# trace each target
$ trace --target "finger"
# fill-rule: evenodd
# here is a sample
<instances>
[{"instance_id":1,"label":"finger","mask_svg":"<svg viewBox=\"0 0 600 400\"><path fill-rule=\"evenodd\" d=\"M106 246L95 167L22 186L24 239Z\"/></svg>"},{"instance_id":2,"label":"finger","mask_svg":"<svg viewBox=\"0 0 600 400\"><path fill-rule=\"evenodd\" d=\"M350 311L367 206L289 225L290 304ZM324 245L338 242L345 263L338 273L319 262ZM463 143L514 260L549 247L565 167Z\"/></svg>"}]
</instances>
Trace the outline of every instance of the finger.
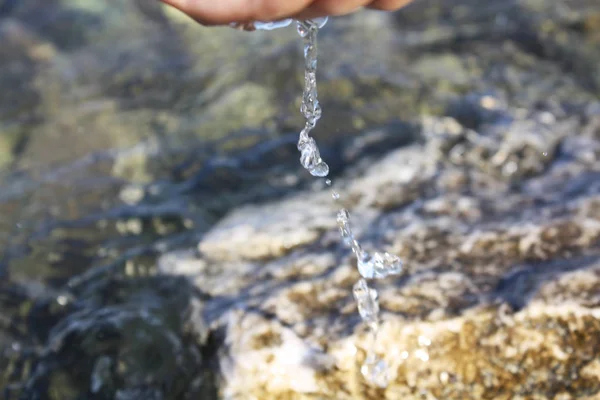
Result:
<instances>
[{"instance_id":1,"label":"finger","mask_svg":"<svg viewBox=\"0 0 600 400\"><path fill-rule=\"evenodd\" d=\"M258 20L263 21L271 21L285 18L292 15L296 14L308 6L313 0L297 0L293 1L285 0L160 0L163 2L183 12L199 22L206 25L218 25L236 22L254 21Z\"/></svg>"},{"instance_id":2,"label":"finger","mask_svg":"<svg viewBox=\"0 0 600 400\"><path fill-rule=\"evenodd\" d=\"M372 3L368 5L368 9L369 8L386 11L394 11L399 9L412 2L412 0L376 0L371 2Z\"/></svg>"},{"instance_id":3,"label":"finger","mask_svg":"<svg viewBox=\"0 0 600 400\"><path fill-rule=\"evenodd\" d=\"M308 19L326 16L338 16L348 14L357 10L365 6L371 2L371 0L347 0L343 1L337 0L317 0L301 12L295 15L294 18L307 20Z\"/></svg>"}]
</instances>

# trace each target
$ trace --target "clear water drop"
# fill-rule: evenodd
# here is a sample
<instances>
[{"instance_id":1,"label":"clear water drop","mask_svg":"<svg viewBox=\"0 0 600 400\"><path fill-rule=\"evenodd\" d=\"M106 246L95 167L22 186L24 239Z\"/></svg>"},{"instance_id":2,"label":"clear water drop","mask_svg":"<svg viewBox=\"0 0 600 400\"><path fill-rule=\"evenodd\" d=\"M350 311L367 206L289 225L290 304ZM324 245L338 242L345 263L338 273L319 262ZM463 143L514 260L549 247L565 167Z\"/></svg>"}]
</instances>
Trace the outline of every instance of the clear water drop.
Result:
<instances>
[{"instance_id":1,"label":"clear water drop","mask_svg":"<svg viewBox=\"0 0 600 400\"><path fill-rule=\"evenodd\" d=\"M373 260L372 256L366 251L359 247L355 252L357 259L357 267L360 274L363 278L367 279L371 279L375 277L374 267Z\"/></svg>"},{"instance_id":2,"label":"clear water drop","mask_svg":"<svg viewBox=\"0 0 600 400\"><path fill-rule=\"evenodd\" d=\"M383 278L387 277L391 275L397 275L401 273L403 268L403 264L401 260L398 256L390 254L386 252L384 253L375 253L372 260L374 277L379 278Z\"/></svg>"},{"instance_id":3,"label":"clear water drop","mask_svg":"<svg viewBox=\"0 0 600 400\"><path fill-rule=\"evenodd\" d=\"M297 24L297 31L300 37L301 36L302 38L306 38L308 35L310 31L311 27L306 21L298 21Z\"/></svg>"},{"instance_id":4,"label":"clear water drop","mask_svg":"<svg viewBox=\"0 0 600 400\"><path fill-rule=\"evenodd\" d=\"M386 362L382 359L373 354L369 354L361 368L361 372L365 379L370 383L376 386L383 388L387 387L389 383L388 371L388 367Z\"/></svg>"},{"instance_id":5,"label":"clear water drop","mask_svg":"<svg viewBox=\"0 0 600 400\"><path fill-rule=\"evenodd\" d=\"M355 242L352 230L350 223L348 210L342 208L337 215L337 221L340 233L343 240L347 245L351 245Z\"/></svg>"},{"instance_id":6,"label":"clear water drop","mask_svg":"<svg viewBox=\"0 0 600 400\"><path fill-rule=\"evenodd\" d=\"M348 210L344 208L344 209L339 210L337 214L337 219L338 223L345 223L349 222L350 216Z\"/></svg>"},{"instance_id":7,"label":"clear water drop","mask_svg":"<svg viewBox=\"0 0 600 400\"><path fill-rule=\"evenodd\" d=\"M328 20L327 16L322 18L317 18L310 20L301 21L297 21L297 32L302 38L306 38L311 32L315 32L324 27Z\"/></svg>"},{"instance_id":8,"label":"clear water drop","mask_svg":"<svg viewBox=\"0 0 600 400\"><path fill-rule=\"evenodd\" d=\"M371 288L370 289L365 279L361 279L353 286L353 295L357 303L359 313L364 322L371 324L376 324L378 321L379 307L377 291Z\"/></svg>"},{"instance_id":9,"label":"clear water drop","mask_svg":"<svg viewBox=\"0 0 600 400\"><path fill-rule=\"evenodd\" d=\"M329 167L326 163L321 160L318 164L308 171L314 176L319 177L324 177L328 175L329 173Z\"/></svg>"},{"instance_id":10,"label":"clear water drop","mask_svg":"<svg viewBox=\"0 0 600 400\"><path fill-rule=\"evenodd\" d=\"M302 145L299 144L301 154L300 161L303 167L309 171L316 167L321 161L320 153L314 140L314 139L309 137Z\"/></svg>"}]
</instances>

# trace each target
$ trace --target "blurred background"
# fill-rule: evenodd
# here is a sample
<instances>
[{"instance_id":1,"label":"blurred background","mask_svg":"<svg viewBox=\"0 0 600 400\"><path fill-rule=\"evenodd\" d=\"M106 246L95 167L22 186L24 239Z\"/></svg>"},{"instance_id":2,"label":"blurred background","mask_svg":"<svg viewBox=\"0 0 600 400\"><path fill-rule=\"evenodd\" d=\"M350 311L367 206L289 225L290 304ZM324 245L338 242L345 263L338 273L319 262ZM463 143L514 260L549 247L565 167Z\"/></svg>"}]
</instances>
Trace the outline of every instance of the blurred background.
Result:
<instances>
[{"instance_id":1,"label":"blurred background","mask_svg":"<svg viewBox=\"0 0 600 400\"><path fill-rule=\"evenodd\" d=\"M0 0L0 399L180 399L217 398L216 367L210 363L218 346L198 337L207 332L189 326L190 299L207 300L184 278L157 276L157 260L166 253L195 248L202 237L228 213L245 205L276 201L296 192L318 189L314 180L300 168L295 142L303 122L299 109L303 71L301 43L293 29L248 33L225 28L204 28L151 0ZM320 35L319 92L324 114L314 134L335 178L379 160L387 152L418 140L426 140L423 119L449 118L487 138L503 137L508 129L486 130L492 120L496 127L510 126L509 116L550 123L569 120L576 125L547 130L579 132L600 114L600 4L595 0L419 0L394 15L367 11L331 20ZM511 188L519 187L531 176L543 174L561 155L553 135L540 136L539 159L515 150L513 162L490 163L491 154L479 154L477 163L464 163ZM597 195L597 153L593 153L579 186ZM599 143L594 131L581 150Z\"/></svg>"}]
</instances>

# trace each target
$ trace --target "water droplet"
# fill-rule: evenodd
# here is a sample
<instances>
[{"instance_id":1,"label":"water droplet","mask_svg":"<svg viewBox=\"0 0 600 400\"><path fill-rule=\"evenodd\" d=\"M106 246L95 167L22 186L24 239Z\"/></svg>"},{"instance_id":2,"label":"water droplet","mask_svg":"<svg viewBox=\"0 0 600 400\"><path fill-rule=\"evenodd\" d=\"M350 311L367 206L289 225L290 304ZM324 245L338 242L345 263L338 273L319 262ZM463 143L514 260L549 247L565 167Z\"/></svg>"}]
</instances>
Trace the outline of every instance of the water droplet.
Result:
<instances>
[{"instance_id":1,"label":"water droplet","mask_svg":"<svg viewBox=\"0 0 600 400\"><path fill-rule=\"evenodd\" d=\"M301 155L300 160L301 165L306 169L309 170L313 169L319 162L321 160L319 151L313 138L309 138L307 141L301 144L299 143Z\"/></svg>"},{"instance_id":2,"label":"water droplet","mask_svg":"<svg viewBox=\"0 0 600 400\"><path fill-rule=\"evenodd\" d=\"M361 368L361 372L367 381L377 386L382 388L387 387L389 382L388 373L388 368L386 362L375 355L374 354L370 354L365 361Z\"/></svg>"},{"instance_id":3,"label":"water droplet","mask_svg":"<svg viewBox=\"0 0 600 400\"><path fill-rule=\"evenodd\" d=\"M297 31L299 35L303 38L307 37L311 27L310 26L306 21L298 21L297 26Z\"/></svg>"},{"instance_id":4,"label":"water droplet","mask_svg":"<svg viewBox=\"0 0 600 400\"><path fill-rule=\"evenodd\" d=\"M353 294L358 306L359 313L364 322L369 323L378 323L378 318L379 308L377 291L368 287L367 283L364 279L360 279L353 287Z\"/></svg>"},{"instance_id":5,"label":"water droplet","mask_svg":"<svg viewBox=\"0 0 600 400\"><path fill-rule=\"evenodd\" d=\"M397 256L384 252L386 253L375 253L373 257L373 262L374 276L377 278L384 278L391 275L396 275L402 273L402 263L401 259Z\"/></svg>"},{"instance_id":6,"label":"water droplet","mask_svg":"<svg viewBox=\"0 0 600 400\"><path fill-rule=\"evenodd\" d=\"M307 37L311 31L317 31L321 28L327 23L328 19L326 16L322 18L316 18L312 20L300 21L297 22L297 30L299 35L303 38Z\"/></svg>"},{"instance_id":7,"label":"water droplet","mask_svg":"<svg viewBox=\"0 0 600 400\"><path fill-rule=\"evenodd\" d=\"M367 279L371 279L375 277L374 265L373 264L373 259L371 255L358 246L355 252L357 259L357 267L360 274L363 278Z\"/></svg>"},{"instance_id":8,"label":"water droplet","mask_svg":"<svg viewBox=\"0 0 600 400\"><path fill-rule=\"evenodd\" d=\"M337 221L340 222L348 222L350 217L349 213L347 209L340 209L342 210L338 211L337 217Z\"/></svg>"},{"instance_id":9,"label":"water droplet","mask_svg":"<svg viewBox=\"0 0 600 400\"><path fill-rule=\"evenodd\" d=\"M353 233L350 225L349 216L348 210L343 209L338 212L337 217L337 221L340 233L344 242L348 245L352 245L354 241Z\"/></svg>"},{"instance_id":10,"label":"water droplet","mask_svg":"<svg viewBox=\"0 0 600 400\"><path fill-rule=\"evenodd\" d=\"M385 278L391 275L396 275L402 273L402 262L399 257L386 253L377 252L372 255L365 251L357 251L356 253L358 260L358 266L359 272L365 279L379 278Z\"/></svg>"},{"instance_id":11,"label":"water droplet","mask_svg":"<svg viewBox=\"0 0 600 400\"><path fill-rule=\"evenodd\" d=\"M330 179L326 179L325 183L326 183L327 186L331 186L332 185L332 181Z\"/></svg>"},{"instance_id":12,"label":"water droplet","mask_svg":"<svg viewBox=\"0 0 600 400\"><path fill-rule=\"evenodd\" d=\"M328 175L329 173L329 167L326 163L321 160L318 164L308 171L314 176L319 177L323 177Z\"/></svg>"}]
</instances>

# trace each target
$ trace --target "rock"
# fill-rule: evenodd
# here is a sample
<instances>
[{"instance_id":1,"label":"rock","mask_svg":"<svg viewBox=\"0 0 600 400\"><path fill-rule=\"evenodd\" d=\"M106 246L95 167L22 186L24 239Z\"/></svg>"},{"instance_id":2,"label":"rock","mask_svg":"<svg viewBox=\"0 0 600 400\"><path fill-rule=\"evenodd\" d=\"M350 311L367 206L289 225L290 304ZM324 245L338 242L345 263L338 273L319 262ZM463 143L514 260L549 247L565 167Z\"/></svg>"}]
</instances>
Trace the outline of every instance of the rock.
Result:
<instances>
[{"instance_id":1,"label":"rock","mask_svg":"<svg viewBox=\"0 0 600 400\"><path fill-rule=\"evenodd\" d=\"M367 166L360 175L350 171L340 185L348 187L364 242L371 246L382 246L402 255L408 269L405 278L378 283L383 321L376 348L389 365L392 381L386 389L372 388L358 372L369 342L358 321L350 290L358 276L346 251L330 239L337 233L323 193L298 193L283 201L244 208L229 215L201 240L197 274L187 266L192 261L174 260L168 273L177 273L180 265L203 291L217 297L206 304L210 323L223 327L223 351L219 357L224 378L222 390L226 398L335 398L339 399L410 398L478 399L505 393L508 399L531 395L550 399L556 391L569 387L573 395L583 396L600 390L593 373L593 354L600 349L597 299L600 227L597 191L582 192L568 199L570 175L559 178L551 173L556 167L585 179L586 166L599 163L595 153L582 160L551 149L570 148L575 136L567 137L560 122L551 121L548 128L532 125L531 135L557 135L554 144L542 139L538 152L522 152L523 147L535 143L505 135L487 143L490 154L519 155L521 163L543 162L543 167L530 168L526 174L497 175L492 168L481 169L481 163L456 163L469 157L445 158L453 149L435 140L390 152L382 161ZM443 182L457 166L500 182L496 194L464 180L452 185ZM454 138L466 129L447 120L436 126ZM556 187L550 197L534 183L548 175ZM224 303L221 296L233 296L238 299ZM334 258L319 250L326 248L333 252ZM549 198L544 205L536 204L544 197ZM513 188L514 182L527 183Z\"/></svg>"},{"instance_id":2,"label":"rock","mask_svg":"<svg viewBox=\"0 0 600 400\"><path fill-rule=\"evenodd\" d=\"M320 237L320 232L327 228L332 228L336 222L330 218L334 212L329 196L325 194L318 197L300 198L275 206L271 209L263 207L247 207L235 212L230 216L219 223L219 228L208 233L199 245L199 250L209 258L216 261L247 260L267 260L285 255L295 248L315 242Z\"/></svg>"},{"instance_id":3,"label":"rock","mask_svg":"<svg viewBox=\"0 0 600 400\"><path fill-rule=\"evenodd\" d=\"M416 2L397 14L366 12L334 20L320 36L319 91L324 114L314 134L341 198L337 201L299 167L295 138L302 123L298 109L302 79L300 43L293 29L272 33L201 27L153 1L113 2L25 0L0 21L0 56L9 61L0 65L2 133L17 132L4 146L10 148L0 192L0 241L3 250L0 262L0 369L0 384L12 398L44 397L49 386L55 397L147 398L314 399L591 399L598 396L598 298L600 251L598 48L595 0L521 0L517 1L435 0ZM403 275L377 282L382 322L375 349L389 365L390 384L384 389L365 382L360 370L371 341L356 311L351 289L359 278L351 251L341 244L334 214L341 205L349 208L355 231L366 249L398 253L406 264Z\"/></svg>"},{"instance_id":4,"label":"rock","mask_svg":"<svg viewBox=\"0 0 600 400\"><path fill-rule=\"evenodd\" d=\"M9 166L14 159L14 151L18 143L21 136L20 133L20 129L8 129L0 126L0 170L2 170Z\"/></svg>"},{"instance_id":5,"label":"rock","mask_svg":"<svg viewBox=\"0 0 600 400\"><path fill-rule=\"evenodd\" d=\"M459 86L466 85L469 83L469 74L463 65L463 61L459 58L451 54L444 54L446 55L432 56L428 56L415 64L414 68L418 70L422 76L429 80L429 79Z\"/></svg>"}]
</instances>

